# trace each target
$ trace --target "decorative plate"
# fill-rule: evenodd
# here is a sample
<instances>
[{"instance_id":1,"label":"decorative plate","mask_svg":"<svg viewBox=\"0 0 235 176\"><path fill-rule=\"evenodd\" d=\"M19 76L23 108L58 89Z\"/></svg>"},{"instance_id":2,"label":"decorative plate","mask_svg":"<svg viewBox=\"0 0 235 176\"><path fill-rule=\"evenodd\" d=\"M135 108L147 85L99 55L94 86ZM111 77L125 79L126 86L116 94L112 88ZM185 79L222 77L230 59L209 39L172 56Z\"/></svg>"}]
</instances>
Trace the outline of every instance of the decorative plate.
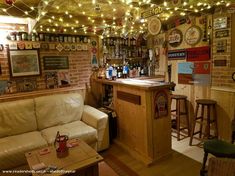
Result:
<instances>
[{"instance_id":1,"label":"decorative plate","mask_svg":"<svg viewBox=\"0 0 235 176\"><path fill-rule=\"evenodd\" d=\"M194 26L189 27L186 31L185 34L185 42L189 45L195 45L200 41L202 36L202 32L200 27L194 25Z\"/></svg>"},{"instance_id":2,"label":"decorative plate","mask_svg":"<svg viewBox=\"0 0 235 176\"><path fill-rule=\"evenodd\" d=\"M155 17L153 18L151 18L148 23L148 30L151 35L156 35L160 32L161 28L161 22L159 18Z\"/></svg>"},{"instance_id":3,"label":"decorative plate","mask_svg":"<svg viewBox=\"0 0 235 176\"><path fill-rule=\"evenodd\" d=\"M183 37L182 31L176 28L177 29L173 29L169 34L168 39L169 45L173 47L177 47L182 43Z\"/></svg>"}]
</instances>

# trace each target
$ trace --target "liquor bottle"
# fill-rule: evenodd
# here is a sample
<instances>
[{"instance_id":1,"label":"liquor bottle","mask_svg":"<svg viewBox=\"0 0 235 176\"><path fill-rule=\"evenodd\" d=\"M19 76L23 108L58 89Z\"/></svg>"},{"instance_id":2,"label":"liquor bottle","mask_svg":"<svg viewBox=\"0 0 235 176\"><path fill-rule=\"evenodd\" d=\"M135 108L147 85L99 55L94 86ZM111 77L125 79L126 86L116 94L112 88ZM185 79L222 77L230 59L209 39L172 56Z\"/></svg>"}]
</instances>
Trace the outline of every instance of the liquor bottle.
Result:
<instances>
[{"instance_id":1,"label":"liquor bottle","mask_svg":"<svg viewBox=\"0 0 235 176\"><path fill-rule=\"evenodd\" d=\"M116 80L117 76L117 69L115 65L113 66L112 75L112 80Z\"/></svg>"},{"instance_id":2,"label":"liquor bottle","mask_svg":"<svg viewBox=\"0 0 235 176\"><path fill-rule=\"evenodd\" d=\"M109 80L111 80L113 75L113 68L111 64L108 69L109 73Z\"/></svg>"},{"instance_id":3,"label":"liquor bottle","mask_svg":"<svg viewBox=\"0 0 235 176\"><path fill-rule=\"evenodd\" d=\"M122 71L122 66L121 65L117 67L117 76L118 78L122 78L123 70Z\"/></svg>"}]
</instances>

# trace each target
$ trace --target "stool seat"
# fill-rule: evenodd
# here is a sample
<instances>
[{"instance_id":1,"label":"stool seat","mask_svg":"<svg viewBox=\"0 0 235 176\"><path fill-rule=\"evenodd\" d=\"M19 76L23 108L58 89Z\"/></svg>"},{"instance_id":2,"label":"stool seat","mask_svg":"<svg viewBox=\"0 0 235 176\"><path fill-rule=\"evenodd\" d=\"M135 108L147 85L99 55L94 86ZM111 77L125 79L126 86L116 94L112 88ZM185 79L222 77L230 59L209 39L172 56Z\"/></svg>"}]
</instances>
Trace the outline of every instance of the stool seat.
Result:
<instances>
[{"instance_id":1,"label":"stool seat","mask_svg":"<svg viewBox=\"0 0 235 176\"><path fill-rule=\"evenodd\" d=\"M196 103L204 105L213 105L217 103L216 101L207 99L198 99L197 98Z\"/></svg>"},{"instance_id":2,"label":"stool seat","mask_svg":"<svg viewBox=\"0 0 235 176\"><path fill-rule=\"evenodd\" d=\"M176 95L172 94L171 97L173 99L187 99L187 96L181 95Z\"/></svg>"}]
</instances>

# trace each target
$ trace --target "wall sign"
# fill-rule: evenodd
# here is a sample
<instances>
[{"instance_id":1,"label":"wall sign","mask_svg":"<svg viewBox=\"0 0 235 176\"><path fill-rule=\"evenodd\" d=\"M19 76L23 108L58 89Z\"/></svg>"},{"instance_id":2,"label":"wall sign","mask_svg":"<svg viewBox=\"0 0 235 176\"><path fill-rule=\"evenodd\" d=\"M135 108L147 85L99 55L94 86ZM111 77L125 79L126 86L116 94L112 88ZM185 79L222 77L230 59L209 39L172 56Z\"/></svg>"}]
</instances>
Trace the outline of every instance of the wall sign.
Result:
<instances>
[{"instance_id":1,"label":"wall sign","mask_svg":"<svg viewBox=\"0 0 235 176\"><path fill-rule=\"evenodd\" d=\"M185 59L186 57L186 50L171 50L169 51L168 52L168 60L172 60Z\"/></svg>"},{"instance_id":2,"label":"wall sign","mask_svg":"<svg viewBox=\"0 0 235 176\"><path fill-rule=\"evenodd\" d=\"M69 69L69 64L68 57L66 56L44 56L43 58L44 70L50 70L65 69Z\"/></svg>"},{"instance_id":3,"label":"wall sign","mask_svg":"<svg viewBox=\"0 0 235 176\"><path fill-rule=\"evenodd\" d=\"M214 64L215 68L217 66L227 66L227 60L223 59L224 60L221 59L219 60L214 60Z\"/></svg>"},{"instance_id":4,"label":"wall sign","mask_svg":"<svg viewBox=\"0 0 235 176\"><path fill-rule=\"evenodd\" d=\"M229 35L229 30L219 30L221 31L216 31L215 34L215 38L219 38L228 37Z\"/></svg>"},{"instance_id":5,"label":"wall sign","mask_svg":"<svg viewBox=\"0 0 235 176\"><path fill-rule=\"evenodd\" d=\"M226 52L227 48L227 40L218 40L216 43L216 51L217 53L221 53Z\"/></svg>"},{"instance_id":6,"label":"wall sign","mask_svg":"<svg viewBox=\"0 0 235 176\"><path fill-rule=\"evenodd\" d=\"M155 94L154 99L154 118L157 119L168 115L168 98L167 93L163 90L161 90Z\"/></svg>"},{"instance_id":7,"label":"wall sign","mask_svg":"<svg viewBox=\"0 0 235 176\"><path fill-rule=\"evenodd\" d=\"M218 17L220 18L215 18L213 22L213 25L214 29L220 29L227 28L227 17Z\"/></svg>"},{"instance_id":8,"label":"wall sign","mask_svg":"<svg viewBox=\"0 0 235 176\"><path fill-rule=\"evenodd\" d=\"M161 13L162 13L162 8L158 6L159 7L156 7L142 13L141 15L143 18L147 18L152 16L157 15Z\"/></svg>"},{"instance_id":9,"label":"wall sign","mask_svg":"<svg viewBox=\"0 0 235 176\"><path fill-rule=\"evenodd\" d=\"M210 48L209 46L206 46L202 47L190 48L186 49L187 53L187 61L202 61L209 60L210 58Z\"/></svg>"},{"instance_id":10,"label":"wall sign","mask_svg":"<svg viewBox=\"0 0 235 176\"><path fill-rule=\"evenodd\" d=\"M200 28L200 27L194 25L194 26L189 27L186 31L185 34L185 42L190 45L195 45L201 40L202 32Z\"/></svg>"},{"instance_id":11,"label":"wall sign","mask_svg":"<svg viewBox=\"0 0 235 176\"><path fill-rule=\"evenodd\" d=\"M173 29L170 33L168 37L168 41L170 45L170 46L175 47L179 46L182 42L183 36L182 32L178 29Z\"/></svg>"}]
</instances>

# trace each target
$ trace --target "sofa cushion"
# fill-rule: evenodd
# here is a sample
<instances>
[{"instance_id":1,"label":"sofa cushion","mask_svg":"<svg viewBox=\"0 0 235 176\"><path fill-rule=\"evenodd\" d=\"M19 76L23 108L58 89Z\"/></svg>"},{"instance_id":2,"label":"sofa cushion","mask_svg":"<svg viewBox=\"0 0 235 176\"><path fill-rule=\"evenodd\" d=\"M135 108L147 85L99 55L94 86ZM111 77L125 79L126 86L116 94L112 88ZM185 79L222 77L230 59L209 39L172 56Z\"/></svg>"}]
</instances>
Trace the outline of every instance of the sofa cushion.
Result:
<instances>
[{"instance_id":1,"label":"sofa cushion","mask_svg":"<svg viewBox=\"0 0 235 176\"><path fill-rule=\"evenodd\" d=\"M34 104L33 99L27 99L23 100L19 100L10 102L6 102L0 103L0 122L1 126L0 131L0 138L9 136L14 135L20 134L37 130L37 126L35 114L34 109Z\"/></svg>"},{"instance_id":2,"label":"sofa cushion","mask_svg":"<svg viewBox=\"0 0 235 176\"><path fill-rule=\"evenodd\" d=\"M60 135L68 135L69 137L69 139L78 138L82 139L83 140L87 143L90 144L96 142L97 142L97 130L81 121L77 121L69 123L62 125L56 126L45 129L41 131L43 137L47 140L48 144L50 144L54 143L54 141L58 130L60 133Z\"/></svg>"},{"instance_id":3,"label":"sofa cushion","mask_svg":"<svg viewBox=\"0 0 235 176\"><path fill-rule=\"evenodd\" d=\"M50 127L64 124L78 120L80 121L83 110L84 105L83 98L80 94L76 93L70 93L68 94L61 94L46 96L35 98L36 118L37 118L38 128L40 130Z\"/></svg>"},{"instance_id":4,"label":"sofa cushion","mask_svg":"<svg viewBox=\"0 0 235 176\"><path fill-rule=\"evenodd\" d=\"M46 146L47 144L46 140L42 137L40 132L36 131L32 132L31 132L13 136L6 137L4 138L0 138L0 170L5 169L14 168L27 163L25 156L25 153L29 151L33 150L37 148Z\"/></svg>"}]
</instances>

